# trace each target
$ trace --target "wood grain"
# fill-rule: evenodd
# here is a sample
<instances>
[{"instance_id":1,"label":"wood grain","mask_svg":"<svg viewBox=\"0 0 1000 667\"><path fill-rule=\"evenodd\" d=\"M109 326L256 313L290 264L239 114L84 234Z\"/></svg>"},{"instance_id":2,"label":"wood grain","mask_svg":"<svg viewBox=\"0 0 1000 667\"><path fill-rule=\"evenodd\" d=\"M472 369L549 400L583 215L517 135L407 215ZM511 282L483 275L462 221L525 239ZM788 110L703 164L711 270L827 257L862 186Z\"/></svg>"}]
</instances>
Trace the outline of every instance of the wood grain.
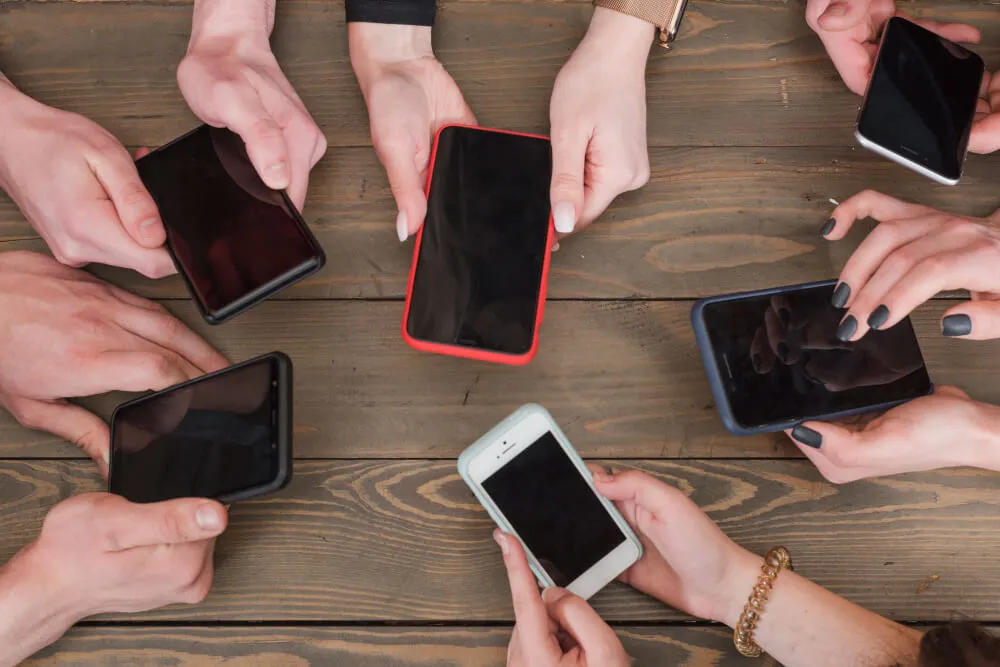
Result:
<instances>
[{"instance_id":1,"label":"wood grain","mask_svg":"<svg viewBox=\"0 0 1000 667\"><path fill-rule=\"evenodd\" d=\"M215 588L205 603L196 607L174 607L129 618L198 621L435 621L459 619L467 623L511 620L510 599L499 554L491 538L491 522L460 479L453 461L413 461L296 462L293 482L280 494L234 506L228 532L219 540ZM775 544L785 544L795 556L797 572L876 612L901 620L940 620L963 616L985 621L1000 620L1000 585L995 576L995 556L1000 548L1000 501L995 473L958 469L832 486L822 480L808 461L605 461L609 466L642 468L687 492L737 542L760 554ZM0 462L0 563L35 536L47 508L74 493L99 488L95 467L83 461ZM606 619L622 622L676 620L684 616L617 583L596 596L595 606ZM934 575L939 577L929 588L920 585Z\"/></svg>"},{"instance_id":2,"label":"wood grain","mask_svg":"<svg viewBox=\"0 0 1000 667\"><path fill-rule=\"evenodd\" d=\"M453 457L523 402L538 402L550 409L576 447L588 457L763 457L800 455L782 434L744 438L731 436L721 427L689 321L690 302L556 302L549 305L536 361L519 369L414 352L402 342L398 329L403 305L389 302L294 302L268 302L220 328L205 326L188 303L172 302L168 306L236 362L277 349L290 355L295 365L295 455L312 458ZM978 399L1000 404L1000 341L983 343L944 339L940 334L939 318L947 304L939 301L918 311L915 322L934 382L960 385ZM77 450L52 438L24 431L5 414L0 420L0 457L77 456ZM124 396L117 395L86 402L106 417Z\"/></svg>"}]
</instances>

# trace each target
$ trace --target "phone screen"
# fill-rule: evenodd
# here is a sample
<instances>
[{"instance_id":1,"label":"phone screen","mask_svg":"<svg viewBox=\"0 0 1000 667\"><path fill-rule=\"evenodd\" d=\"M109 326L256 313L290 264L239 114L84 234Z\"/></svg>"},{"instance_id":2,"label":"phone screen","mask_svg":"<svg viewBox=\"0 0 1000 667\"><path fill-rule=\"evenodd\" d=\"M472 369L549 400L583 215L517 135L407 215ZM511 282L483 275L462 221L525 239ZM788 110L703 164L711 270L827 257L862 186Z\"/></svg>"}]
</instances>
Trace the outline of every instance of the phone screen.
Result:
<instances>
[{"instance_id":1,"label":"phone screen","mask_svg":"<svg viewBox=\"0 0 1000 667\"><path fill-rule=\"evenodd\" d=\"M137 166L140 176L156 202L167 232L168 247L192 291L206 312L223 319L237 306L272 287L276 287L319 268L323 262L322 253L306 229L305 224L283 192L272 190L263 183L250 162L241 138L228 130L204 126L139 160Z\"/></svg>"},{"instance_id":2,"label":"phone screen","mask_svg":"<svg viewBox=\"0 0 1000 667\"><path fill-rule=\"evenodd\" d=\"M271 356L255 362L149 396L121 407L114 415L110 491L134 502L154 502L183 497L217 498L273 483L281 472L278 425L279 396L278 361Z\"/></svg>"},{"instance_id":3,"label":"phone screen","mask_svg":"<svg viewBox=\"0 0 1000 667\"><path fill-rule=\"evenodd\" d=\"M627 538L550 431L530 445L482 483L483 488L557 586L566 587L624 542Z\"/></svg>"},{"instance_id":4,"label":"phone screen","mask_svg":"<svg viewBox=\"0 0 1000 667\"><path fill-rule=\"evenodd\" d=\"M905 19L894 18L889 21L881 48L875 64L865 104L858 121L858 131L867 139L951 180L960 179L985 65L975 53Z\"/></svg>"},{"instance_id":5,"label":"phone screen","mask_svg":"<svg viewBox=\"0 0 1000 667\"><path fill-rule=\"evenodd\" d=\"M737 423L748 429L796 420L804 420L919 397L931 391L931 384L909 317L890 329L871 331L858 341L847 344L836 339L836 331L845 312L830 305L834 283L765 296L748 296L706 304L703 315L718 369Z\"/></svg>"},{"instance_id":6,"label":"phone screen","mask_svg":"<svg viewBox=\"0 0 1000 667\"><path fill-rule=\"evenodd\" d=\"M448 127L440 132L428 198L428 208L412 283L412 291L406 325L408 334L415 339L455 346L465 346L515 355L526 354L533 345L550 222L551 150L549 140L476 129Z\"/></svg>"}]
</instances>

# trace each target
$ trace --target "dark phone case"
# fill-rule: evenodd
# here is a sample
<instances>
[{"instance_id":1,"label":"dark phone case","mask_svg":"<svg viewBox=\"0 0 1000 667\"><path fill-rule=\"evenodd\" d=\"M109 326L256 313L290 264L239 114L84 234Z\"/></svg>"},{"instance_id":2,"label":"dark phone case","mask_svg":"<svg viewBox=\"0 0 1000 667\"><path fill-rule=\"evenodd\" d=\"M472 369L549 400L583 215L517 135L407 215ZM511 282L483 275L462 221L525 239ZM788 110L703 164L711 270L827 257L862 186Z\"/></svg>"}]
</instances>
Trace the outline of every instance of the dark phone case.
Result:
<instances>
[{"instance_id":1,"label":"dark phone case","mask_svg":"<svg viewBox=\"0 0 1000 667\"><path fill-rule=\"evenodd\" d=\"M226 504L251 498L283 489L292 479L293 381L293 367L290 358L282 352L271 352L201 377L128 401L116 407L111 418L110 435L110 443L114 443L117 418L120 410L154 399L168 392L206 381L267 359L277 362L278 395L277 442L278 471L275 479L270 483L223 495L216 498L219 502ZM115 477L113 465L114 457L110 456L112 462L109 466L109 493L115 493Z\"/></svg>"},{"instance_id":2,"label":"dark phone case","mask_svg":"<svg viewBox=\"0 0 1000 667\"><path fill-rule=\"evenodd\" d=\"M710 304L733 301L746 298L766 296L822 287L833 287L838 283L837 279L818 282L724 295L699 300L692 308L691 320L699 349L708 377L712 393L721 419L725 428L734 435L752 435L762 433L777 432L792 428L804 421L831 421L865 413L887 410L914 399L906 399L870 405L865 407L819 415L808 420L791 420L755 427L746 427L738 422L733 413L703 315L704 308ZM933 384L931 384L929 393L933 392Z\"/></svg>"},{"instance_id":3,"label":"dark phone case","mask_svg":"<svg viewBox=\"0 0 1000 667\"><path fill-rule=\"evenodd\" d=\"M547 281L552 254L549 250L553 244L554 232L552 216L550 211L548 232L546 238L546 244L532 344L528 351L523 354L516 355L464 346L440 343L415 338L409 334L407 327L416 272L424 228L422 224L416 235L402 322L402 337L409 346L419 351L436 353L458 357L518 366L528 364L534 357L537 351L540 330L544 317L544 309L547 291ZM448 124L440 128L435 136L428 168L425 195L429 195L441 132L449 128L459 128L547 140L549 138L537 135L457 124Z\"/></svg>"},{"instance_id":4,"label":"dark phone case","mask_svg":"<svg viewBox=\"0 0 1000 667\"><path fill-rule=\"evenodd\" d=\"M210 311L199 297L193 283L178 258L168 238L165 246L180 276L203 318L211 325L218 325L239 315L261 302L277 294L299 281L321 270L325 264L326 258L324 251L286 192L282 190L280 194L288 210L305 235L314 250L314 257L310 261L295 268L283 275L252 291L218 311ZM153 151L139 160L145 159L154 154L180 143L206 126L197 127Z\"/></svg>"}]
</instances>

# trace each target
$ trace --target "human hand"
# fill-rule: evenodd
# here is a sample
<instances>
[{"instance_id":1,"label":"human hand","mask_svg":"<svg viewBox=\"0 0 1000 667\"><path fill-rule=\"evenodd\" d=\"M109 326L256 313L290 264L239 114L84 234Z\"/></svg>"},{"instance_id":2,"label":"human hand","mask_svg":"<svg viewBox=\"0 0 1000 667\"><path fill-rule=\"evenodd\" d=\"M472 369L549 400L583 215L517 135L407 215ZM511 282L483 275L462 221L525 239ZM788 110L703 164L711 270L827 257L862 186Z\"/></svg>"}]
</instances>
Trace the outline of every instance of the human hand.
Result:
<instances>
[{"instance_id":1,"label":"human hand","mask_svg":"<svg viewBox=\"0 0 1000 667\"><path fill-rule=\"evenodd\" d=\"M349 23L349 36L351 61L368 109L373 145L386 172L398 211L396 222L397 235L401 242L417 232L426 215L427 205L425 189L432 137L443 126L449 124L476 125L476 120L455 82L432 52L430 27L365 23Z\"/></svg>"},{"instance_id":2,"label":"human hand","mask_svg":"<svg viewBox=\"0 0 1000 667\"><path fill-rule=\"evenodd\" d=\"M878 50L878 41L885 25L892 16L902 16L952 41L966 43L979 43L980 31L973 26L957 23L943 23L917 19L898 13L893 0L808 0L806 11L807 22L820 38L842 78L850 90L859 95L864 95L870 77Z\"/></svg>"},{"instance_id":3,"label":"human hand","mask_svg":"<svg viewBox=\"0 0 1000 667\"><path fill-rule=\"evenodd\" d=\"M903 202L871 190L853 196L833 211L834 226L827 231L826 238L836 240L843 238L856 220L871 217L881 222L856 249L841 274L834 305L849 308L836 334L842 340L858 340L871 328L882 329L894 326L918 306L942 291L964 289L971 291L972 300L950 308L942 320L943 335L979 340L1000 337L1000 213L985 219L947 214L927 207Z\"/></svg>"},{"instance_id":4,"label":"human hand","mask_svg":"<svg viewBox=\"0 0 1000 667\"><path fill-rule=\"evenodd\" d=\"M620 577L621 581L661 601L696 617L725 623L731 627L736 624L760 567L762 560L737 545L691 500L680 491L640 471L629 471L613 474L591 465L597 492L613 501L640 538L644 548L643 557Z\"/></svg>"},{"instance_id":5,"label":"human hand","mask_svg":"<svg viewBox=\"0 0 1000 667\"><path fill-rule=\"evenodd\" d=\"M227 360L161 306L103 282L84 272L62 266L49 257L27 252L0 253L0 350L4 358L0 366L0 401L25 427L47 430L77 445L97 462L106 476L109 453L109 427L98 417L64 399L105 393L113 390L132 391L157 390L228 366Z\"/></svg>"},{"instance_id":6,"label":"human hand","mask_svg":"<svg viewBox=\"0 0 1000 667\"><path fill-rule=\"evenodd\" d=\"M510 585L515 616L515 626L508 649L507 667L629 667L631 662L616 634L583 599L561 588L548 588L541 594L520 542L515 538L496 529L494 537L502 551Z\"/></svg>"},{"instance_id":7,"label":"human hand","mask_svg":"<svg viewBox=\"0 0 1000 667\"><path fill-rule=\"evenodd\" d=\"M239 0L199 0L195 7L192 32L187 54L178 67L177 78L182 94L195 115L209 125L227 128L240 135L246 145L247 154L264 183L274 190L286 189L297 209L302 210L306 199L310 172L327 150L327 141L282 71L269 45L269 37L273 24L274 3Z\"/></svg>"},{"instance_id":8,"label":"human hand","mask_svg":"<svg viewBox=\"0 0 1000 667\"><path fill-rule=\"evenodd\" d=\"M933 395L919 398L892 409L858 430L839 424L808 422L786 432L826 479L834 483L845 483L860 479L965 465L995 469L1000 468L1000 408L973 401L966 393L955 387L938 387Z\"/></svg>"},{"instance_id":9,"label":"human hand","mask_svg":"<svg viewBox=\"0 0 1000 667\"><path fill-rule=\"evenodd\" d=\"M616 11L596 6L587 34L557 76L552 94L550 111L553 164L551 199L555 229L562 234L582 229L595 220L619 194L641 188L650 176L646 127L645 68L654 31L652 24Z\"/></svg>"},{"instance_id":10,"label":"human hand","mask_svg":"<svg viewBox=\"0 0 1000 667\"><path fill-rule=\"evenodd\" d=\"M159 278L176 272L171 258L163 247L166 237L155 203L143 185L129 153L111 134L82 116L46 106L20 93L0 77L0 114L5 129L0 135L0 185L14 201L60 262L77 267L90 263L101 263L135 270L150 278Z\"/></svg>"},{"instance_id":11,"label":"human hand","mask_svg":"<svg viewBox=\"0 0 1000 667\"><path fill-rule=\"evenodd\" d=\"M978 104L969 144L969 151L976 153L991 153L1000 149L1000 71L992 74L988 73L984 76L982 97Z\"/></svg>"}]
</instances>

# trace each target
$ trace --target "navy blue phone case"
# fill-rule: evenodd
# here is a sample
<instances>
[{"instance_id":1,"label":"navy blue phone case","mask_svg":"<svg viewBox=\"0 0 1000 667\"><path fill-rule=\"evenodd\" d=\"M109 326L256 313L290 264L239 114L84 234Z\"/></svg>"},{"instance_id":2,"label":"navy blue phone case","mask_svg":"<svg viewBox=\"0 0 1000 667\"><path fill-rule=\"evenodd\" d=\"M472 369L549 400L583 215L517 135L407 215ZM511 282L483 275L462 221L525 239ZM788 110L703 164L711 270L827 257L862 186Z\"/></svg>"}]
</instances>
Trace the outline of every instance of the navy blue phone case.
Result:
<instances>
[{"instance_id":1,"label":"navy blue phone case","mask_svg":"<svg viewBox=\"0 0 1000 667\"><path fill-rule=\"evenodd\" d=\"M703 316L703 309L710 304L792 292L821 287L834 287L838 281L833 280L824 281L716 296L697 301L692 308L691 320L717 409L724 426L728 431L736 435L752 435L761 433L778 432L793 428L804 421L832 421L847 417L871 412L884 411L913 399L897 400L854 409L821 415L805 420L792 420L751 427L744 426L737 421L733 413ZM933 392L933 383L931 387L929 394Z\"/></svg>"}]
</instances>

